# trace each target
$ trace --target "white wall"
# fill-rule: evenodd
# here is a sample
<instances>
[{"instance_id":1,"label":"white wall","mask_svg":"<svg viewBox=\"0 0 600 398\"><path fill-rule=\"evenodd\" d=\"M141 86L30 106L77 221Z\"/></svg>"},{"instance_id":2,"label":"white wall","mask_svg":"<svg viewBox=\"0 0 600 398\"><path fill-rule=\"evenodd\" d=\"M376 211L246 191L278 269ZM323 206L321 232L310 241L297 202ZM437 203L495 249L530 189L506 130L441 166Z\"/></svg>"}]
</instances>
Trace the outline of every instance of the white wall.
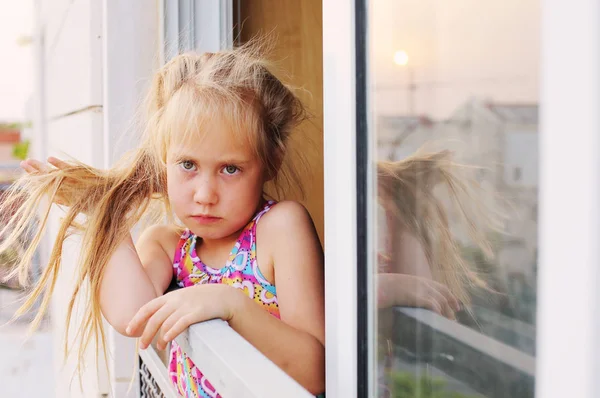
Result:
<instances>
[{"instance_id":1,"label":"white wall","mask_svg":"<svg viewBox=\"0 0 600 398\"><path fill-rule=\"evenodd\" d=\"M152 4L146 0L103 0L103 105L104 129L103 134L104 152L103 167L110 167L127 151L136 145L135 115L150 83L153 73L160 65L159 46L162 42L159 29L160 24L157 3ZM137 388L129 389L133 369L137 367L134 340L119 334L111 328L109 335L110 357L109 364L114 397L118 398L133 397L137 396Z\"/></svg>"},{"instance_id":2,"label":"white wall","mask_svg":"<svg viewBox=\"0 0 600 398\"><path fill-rule=\"evenodd\" d=\"M35 142L34 156L54 155L62 157L71 156L97 167L101 166L103 152L102 143L103 124L102 115L102 69L101 2L86 0L65 1L40 0L36 11L39 15L36 28L43 38L43 47L38 55L36 68L44 72L35 91L41 98L42 110L38 109L36 131L32 138L44 143L42 148ZM64 247L62 270L56 286L51 311L53 327L56 381L55 397L98 397L109 391L103 364L97 369L91 348L86 354L87 360L82 392L77 379L71 380L77 363L72 355L63 366L63 350L66 309L73 287L72 278L76 271L78 252L76 242L71 242ZM48 239L53 240L57 230L59 214L55 211L50 221ZM77 315L72 324L79 324Z\"/></svg>"},{"instance_id":3,"label":"white wall","mask_svg":"<svg viewBox=\"0 0 600 398\"><path fill-rule=\"evenodd\" d=\"M131 136L122 137L125 132L132 133L128 128L152 73L158 66L159 20L157 2L104 0L38 0L36 4L36 74L34 130L32 136L32 156L42 158L52 155L63 158L71 157L98 168L109 167L125 151L136 144ZM51 311L53 326L56 378L56 397L68 398L109 396L109 379L102 356L97 367L93 344L86 354L83 392L79 387L78 380L72 380L76 364L75 357L70 357L64 367L62 363L66 309L71 296L78 258L78 244L76 237L65 244L61 273L55 289ZM135 364L134 340L117 335L112 329L107 328L109 364L113 397L137 396L136 388L126 394ZM41 255L47 260L48 249L56 236L59 212L55 210L50 221L49 232ZM71 327L80 325L80 316L75 316Z\"/></svg>"}]
</instances>

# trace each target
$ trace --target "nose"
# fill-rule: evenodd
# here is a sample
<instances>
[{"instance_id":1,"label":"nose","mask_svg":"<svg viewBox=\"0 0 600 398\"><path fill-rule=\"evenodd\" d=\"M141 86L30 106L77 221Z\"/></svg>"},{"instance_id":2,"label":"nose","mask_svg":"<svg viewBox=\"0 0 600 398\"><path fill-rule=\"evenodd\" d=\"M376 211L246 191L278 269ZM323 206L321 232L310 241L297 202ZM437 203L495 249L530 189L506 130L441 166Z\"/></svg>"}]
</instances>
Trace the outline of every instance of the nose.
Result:
<instances>
[{"instance_id":1,"label":"nose","mask_svg":"<svg viewBox=\"0 0 600 398\"><path fill-rule=\"evenodd\" d=\"M217 183L215 180L215 178L209 175L200 176L195 188L194 195L194 201L199 204L204 205L211 205L215 204L218 200L218 194Z\"/></svg>"}]
</instances>

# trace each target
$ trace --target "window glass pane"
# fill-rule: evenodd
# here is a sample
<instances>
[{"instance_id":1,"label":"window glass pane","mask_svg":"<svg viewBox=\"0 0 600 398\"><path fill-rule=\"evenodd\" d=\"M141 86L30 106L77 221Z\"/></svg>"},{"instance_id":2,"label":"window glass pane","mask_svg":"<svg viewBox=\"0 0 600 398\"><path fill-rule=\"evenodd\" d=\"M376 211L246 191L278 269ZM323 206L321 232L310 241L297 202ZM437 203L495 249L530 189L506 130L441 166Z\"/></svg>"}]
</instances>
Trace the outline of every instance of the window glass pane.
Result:
<instances>
[{"instance_id":1,"label":"window glass pane","mask_svg":"<svg viewBox=\"0 0 600 398\"><path fill-rule=\"evenodd\" d=\"M377 0L368 3L368 50L367 54L370 142L374 143L376 195L369 227L377 248L377 256L372 256L376 302L371 305L374 332L373 375L379 397L534 397L536 321L538 144L538 104L540 9L539 0L449 1L421 0Z\"/></svg>"}]
</instances>

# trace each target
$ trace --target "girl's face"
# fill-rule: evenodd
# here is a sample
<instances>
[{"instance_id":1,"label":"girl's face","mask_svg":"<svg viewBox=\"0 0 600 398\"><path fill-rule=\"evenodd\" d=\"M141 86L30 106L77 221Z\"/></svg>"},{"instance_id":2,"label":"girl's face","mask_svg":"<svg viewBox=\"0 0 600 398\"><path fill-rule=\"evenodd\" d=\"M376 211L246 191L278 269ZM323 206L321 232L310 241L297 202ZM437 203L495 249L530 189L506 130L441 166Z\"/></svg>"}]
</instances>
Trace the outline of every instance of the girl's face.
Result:
<instances>
[{"instance_id":1,"label":"girl's face","mask_svg":"<svg viewBox=\"0 0 600 398\"><path fill-rule=\"evenodd\" d=\"M203 125L208 131L198 141L171 145L167 154L167 183L169 200L177 217L196 235L206 240L215 240L231 237L238 234L252 218L261 201L265 176L264 167L254 152L232 131L230 126L218 117Z\"/></svg>"}]
</instances>

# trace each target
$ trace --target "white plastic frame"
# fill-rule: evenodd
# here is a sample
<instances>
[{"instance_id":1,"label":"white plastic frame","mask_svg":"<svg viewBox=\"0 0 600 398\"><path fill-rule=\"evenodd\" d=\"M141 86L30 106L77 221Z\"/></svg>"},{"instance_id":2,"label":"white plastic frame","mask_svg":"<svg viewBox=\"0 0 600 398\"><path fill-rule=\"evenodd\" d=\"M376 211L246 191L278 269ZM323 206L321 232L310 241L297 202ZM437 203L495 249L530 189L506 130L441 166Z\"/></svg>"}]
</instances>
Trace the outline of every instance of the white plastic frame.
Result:
<instances>
[{"instance_id":1,"label":"white plastic frame","mask_svg":"<svg viewBox=\"0 0 600 398\"><path fill-rule=\"evenodd\" d=\"M355 37L354 2L346 0L329 0L323 2L323 35L324 131L325 241L326 345L327 372L326 389L328 397L355 397L357 393L357 265L356 250L357 231L356 178L356 102Z\"/></svg>"},{"instance_id":2,"label":"white plastic frame","mask_svg":"<svg viewBox=\"0 0 600 398\"><path fill-rule=\"evenodd\" d=\"M536 396L546 398L572 397L589 398L600 396L600 337L600 315L598 308L600 301L600 152L600 2L591 0L564 1L558 0L543 0L542 4L541 105L541 135L540 148L541 162L539 235L540 239L539 279L538 283L537 362Z\"/></svg>"}]
</instances>

